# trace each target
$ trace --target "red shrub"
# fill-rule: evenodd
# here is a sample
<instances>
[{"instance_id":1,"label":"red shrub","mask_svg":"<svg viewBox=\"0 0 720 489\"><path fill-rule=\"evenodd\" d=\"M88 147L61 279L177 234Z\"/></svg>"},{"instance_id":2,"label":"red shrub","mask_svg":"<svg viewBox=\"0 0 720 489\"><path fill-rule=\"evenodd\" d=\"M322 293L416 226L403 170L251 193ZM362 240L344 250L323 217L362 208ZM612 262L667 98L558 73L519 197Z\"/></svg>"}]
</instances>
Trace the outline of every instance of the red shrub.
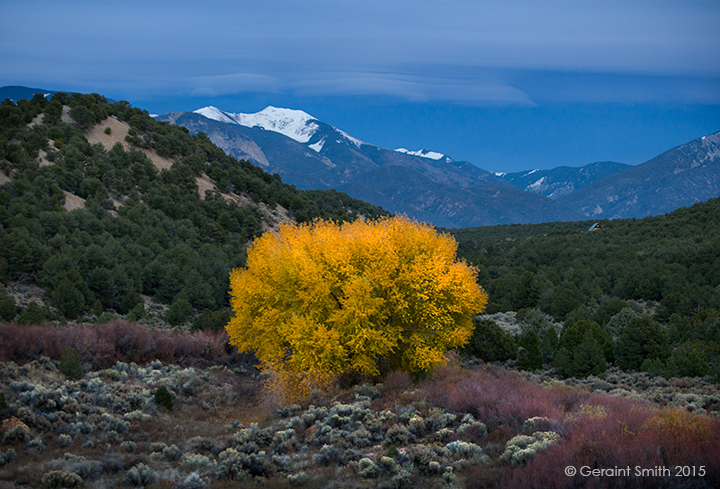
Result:
<instances>
[{"instance_id":1,"label":"red shrub","mask_svg":"<svg viewBox=\"0 0 720 489\"><path fill-rule=\"evenodd\" d=\"M502 487L527 489L536 488L595 487L717 487L720 482L720 422L686 413L670 414L620 398L596 395L590 400L603 403L607 410L606 416L593 418L577 418L571 422L561 442L538 454L525 465L507 474ZM565 468L571 466L578 470L607 469L624 469L619 472L602 475L565 475ZM705 472L704 477L677 477L678 467L695 467L697 473L702 465ZM642 473L642 469L656 469L652 472Z\"/></svg>"},{"instance_id":2,"label":"red shrub","mask_svg":"<svg viewBox=\"0 0 720 489\"><path fill-rule=\"evenodd\" d=\"M383 380L383 387L385 391L400 391L404 390L408 388L413 384L413 380L410 374L406 372L400 371L397 371L387 374Z\"/></svg>"},{"instance_id":3,"label":"red shrub","mask_svg":"<svg viewBox=\"0 0 720 489\"><path fill-rule=\"evenodd\" d=\"M522 376L501 370L495 371L475 371L456 378L443 379L439 382L434 380L421 388L426 399L436 405L452 411L470 413L490 426L506 424L515 430L520 429L526 419L537 416L559 419L562 415L561 400L567 398L568 402L576 402L568 400L575 395L573 391L566 394L556 389L547 389L529 382Z\"/></svg>"},{"instance_id":4,"label":"red shrub","mask_svg":"<svg viewBox=\"0 0 720 489\"><path fill-rule=\"evenodd\" d=\"M226 350L227 336L225 330L216 333L210 332L186 333L174 330L149 330L139 325L120 320L116 320L109 323L91 326L66 327L40 326L19 326L15 324L0 324L0 361L12 361L19 364L27 363L43 355L58 360L69 346L75 348L78 352L82 363L90 363L94 369L108 368L119 361L143 364L156 359L169 363L188 365L200 362L207 364L229 362L231 357Z\"/></svg>"}]
</instances>

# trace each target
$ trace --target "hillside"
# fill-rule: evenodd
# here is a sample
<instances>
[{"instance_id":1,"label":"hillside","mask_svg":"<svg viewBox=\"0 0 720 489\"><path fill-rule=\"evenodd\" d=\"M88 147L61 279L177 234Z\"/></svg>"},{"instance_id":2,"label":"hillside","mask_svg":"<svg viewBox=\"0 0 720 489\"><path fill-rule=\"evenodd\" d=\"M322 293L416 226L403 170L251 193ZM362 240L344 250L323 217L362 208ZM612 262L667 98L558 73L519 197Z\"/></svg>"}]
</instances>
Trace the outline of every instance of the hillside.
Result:
<instances>
[{"instance_id":1,"label":"hillside","mask_svg":"<svg viewBox=\"0 0 720 489\"><path fill-rule=\"evenodd\" d=\"M596 182L576 192L560 197L559 202L578 210L589 218L638 218L665 213L684 206L688 206L720 195L720 131L692 141L672 149L642 164L623 170Z\"/></svg>"},{"instance_id":2,"label":"hillside","mask_svg":"<svg viewBox=\"0 0 720 489\"><path fill-rule=\"evenodd\" d=\"M459 255L480 268L479 282L485 287L498 310L516 310L523 307L538 307L559 319L576 309L600 303L610 297L631 300L655 301L659 303L658 315L668 320L674 314L689 317L706 308L720 308L720 197L663 215L640 219L588 221L526 225L513 225L448 230L459 241ZM592 233L587 230L597 221L601 227Z\"/></svg>"},{"instance_id":3,"label":"hillside","mask_svg":"<svg viewBox=\"0 0 720 489\"><path fill-rule=\"evenodd\" d=\"M270 172L277 173L286 181L305 189L338 189L354 197L438 226L458 227L579 219L579 214L545 196L513 189L508 181L467 162L460 162L436 153L386 149L359 140L300 111L270 107L256 114L230 114L211 106L192 112L164 114L157 119L184 126L192 133L203 132L217 145L238 158L245 158ZM294 128L291 132L282 128Z\"/></svg>"},{"instance_id":4,"label":"hillside","mask_svg":"<svg viewBox=\"0 0 720 489\"><path fill-rule=\"evenodd\" d=\"M57 93L49 100L40 95L14 103L7 100L0 104L0 275L5 287L0 291L4 320L12 320L22 307L19 319L34 322L52 318L64 321L120 313L137 320L164 321L179 325L203 311L202 320L220 326L228 313L228 272L244 264L246 246L256 235L288 218L302 223L317 218L344 220L387 214L383 210L334 191L301 191L246 161L238 161L223 152L202 135L192 136L181 127L155 121L145 112L122 102L111 104L102 96Z\"/></svg>"}]
</instances>

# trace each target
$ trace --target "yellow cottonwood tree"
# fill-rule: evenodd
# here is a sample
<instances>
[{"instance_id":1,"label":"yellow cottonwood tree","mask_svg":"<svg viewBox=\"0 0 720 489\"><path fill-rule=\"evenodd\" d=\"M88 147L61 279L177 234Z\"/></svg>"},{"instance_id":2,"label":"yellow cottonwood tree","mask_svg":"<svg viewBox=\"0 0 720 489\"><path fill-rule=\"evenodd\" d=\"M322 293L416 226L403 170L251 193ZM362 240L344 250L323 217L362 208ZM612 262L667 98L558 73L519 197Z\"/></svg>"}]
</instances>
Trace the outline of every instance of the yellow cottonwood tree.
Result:
<instances>
[{"instance_id":1,"label":"yellow cottonwood tree","mask_svg":"<svg viewBox=\"0 0 720 489\"><path fill-rule=\"evenodd\" d=\"M488 296L476 282L476 269L456 259L457 244L451 236L438 233L430 226L412 221L405 217L390 217L377 220L338 224L320 220L305 225L281 224L278 230L261 235L249 249L246 268L233 270L230 277L232 306L236 315L226 327L231 343L243 351L255 351L264 368L277 373L281 392L289 390L299 395L328 381L336 375L351 372L363 375L378 375L397 368L411 372L426 371L443 361L445 350L465 345L474 330L470 316L483 310Z\"/></svg>"}]
</instances>

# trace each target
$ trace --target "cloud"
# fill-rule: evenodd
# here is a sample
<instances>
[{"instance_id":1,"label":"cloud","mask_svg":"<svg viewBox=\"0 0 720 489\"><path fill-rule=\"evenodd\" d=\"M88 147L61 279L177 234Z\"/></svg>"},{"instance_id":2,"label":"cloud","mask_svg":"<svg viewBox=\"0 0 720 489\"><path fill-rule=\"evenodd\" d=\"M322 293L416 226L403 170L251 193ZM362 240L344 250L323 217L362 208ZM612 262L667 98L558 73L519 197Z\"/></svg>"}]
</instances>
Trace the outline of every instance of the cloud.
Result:
<instances>
[{"instance_id":1,"label":"cloud","mask_svg":"<svg viewBox=\"0 0 720 489\"><path fill-rule=\"evenodd\" d=\"M290 83L291 89L300 96L317 95L372 95L391 96L418 102L439 101L466 105L505 104L534 105L534 103L526 93L512 86L498 82L478 79L462 79L364 72L328 72L315 74L311 77L306 77Z\"/></svg>"},{"instance_id":2,"label":"cloud","mask_svg":"<svg viewBox=\"0 0 720 489\"><path fill-rule=\"evenodd\" d=\"M276 93L281 90L282 82L278 79L274 77L255 73L234 73L225 75L209 76L203 76L193 77L187 80L190 90L191 95L196 96L215 96L238 93L256 92L269 93Z\"/></svg>"},{"instance_id":3,"label":"cloud","mask_svg":"<svg viewBox=\"0 0 720 489\"><path fill-rule=\"evenodd\" d=\"M188 0L169 2L131 0L109 4L88 1L9 0L0 19L0 78L6 83L25 82L50 86L75 79L96 92L119 86L126 92L162 93L168 91L207 96L247 92L350 95L389 95L409 100L473 104L498 103L529 104L555 89L537 85L530 75L520 83L505 75L520 71L528 73L577 73L675 78L674 88L655 90L635 89L630 76L627 85L613 85L611 90L586 82L554 92L560 97L562 90L570 97L638 101L663 99L717 100L711 96L720 74L720 4L715 0L601 0L510 0L503 2L476 0L399 0L391 2L384 0L267 0L260 2L205 1L201 6ZM711 79L682 87L682 78ZM498 77L485 76L491 70L504 74Z\"/></svg>"}]
</instances>

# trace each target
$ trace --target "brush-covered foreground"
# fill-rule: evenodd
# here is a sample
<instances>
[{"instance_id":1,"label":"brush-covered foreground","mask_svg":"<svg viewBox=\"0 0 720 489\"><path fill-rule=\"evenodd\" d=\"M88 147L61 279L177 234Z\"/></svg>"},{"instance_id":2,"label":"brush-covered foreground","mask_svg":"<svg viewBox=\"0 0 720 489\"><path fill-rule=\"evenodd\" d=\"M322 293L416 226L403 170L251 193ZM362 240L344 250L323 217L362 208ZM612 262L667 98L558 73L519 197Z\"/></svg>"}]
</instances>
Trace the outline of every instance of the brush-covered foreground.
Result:
<instances>
[{"instance_id":1,"label":"brush-covered foreground","mask_svg":"<svg viewBox=\"0 0 720 489\"><path fill-rule=\"evenodd\" d=\"M383 384L338 388L328 393L315 392L303 405L279 406L262 393L264 378L239 355L221 355L210 338L176 334L177 352L205 342L204 356L170 355L171 341L158 350L158 337L143 336L134 325L120 323L107 328L116 335L105 339L108 354L101 363L88 362L87 351L79 349L78 358L84 363L82 378L71 381L66 374L68 358L42 356L21 365L7 359L12 353L6 341L0 369L0 417L0 488L31 487L338 487L396 488L407 487L538 487L717 487L720 483L720 398L717 387L699 379L661 380L646 375L613 371L603 380L590 378L582 385L570 386L547 373L524 374L496 365L479 364L463 367L456 361L434 371L429 378L416 383L405 373L389 374ZM87 331L45 327L45 335L63 333L81 338ZM581 475L597 469L614 469L612 474ZM564 475L569 465L580 471L574 476ZM172 398L160 396L165 387ZM153 355L167 361L150 360Z\"/></svg>"}]
</instances>

